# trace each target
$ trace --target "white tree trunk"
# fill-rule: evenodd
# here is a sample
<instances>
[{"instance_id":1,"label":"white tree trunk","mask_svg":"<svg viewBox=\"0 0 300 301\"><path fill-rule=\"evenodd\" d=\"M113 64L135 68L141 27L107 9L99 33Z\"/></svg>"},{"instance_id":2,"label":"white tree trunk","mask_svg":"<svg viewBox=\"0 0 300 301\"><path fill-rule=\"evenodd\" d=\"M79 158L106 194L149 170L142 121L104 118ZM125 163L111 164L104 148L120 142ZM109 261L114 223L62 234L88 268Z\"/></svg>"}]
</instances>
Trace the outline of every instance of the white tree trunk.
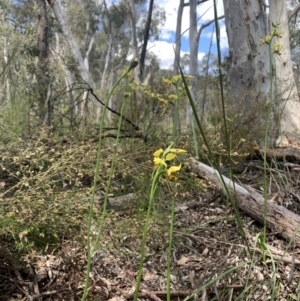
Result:
<instances>
[{"instance_id":1,"label":"white tree trunk","mask_svg":"<svg viewBox=\"0 0 300 301\"><path fill-rule=\"evenodd\" d=\"M59 34L56 32L54 33L55 37L55 51L49 50L52 52L52 56L55 56L57 60L61 63L61 67L65 74L65 79L66 87L68 87L68 91L69 103L68 105L71 110L71 114L73 117L73 112L76 116L80 114L79 105L74 99L75 99L73 93L73 87L72 87L75 81L70 71L62 59L62 56L60 44L60 38Z\"/></svg>"},{"instance_id":2,"label":"white tree trunk","mask_svg":"<svg viewBox=\"0 0 300 301\"><path fill-rule=\"evenodd\" d=\"M284 136L288 138L291 143L299 141L300 122L300 106L299 97L293 71L291 56L289 39L288 16L286 4L286 1L282 0L272 0L270 3L270 13L269 17L271 22L278 24L278 29L283 32L282 38L275 42L283 46L280 57L274 57L274 63L276 71L276 85L279 102L279 107L282 112L280 123L281 127L279 131L280 137Z\"/></svg>"},{"instance_id":3,"label":"white tree trunk","mask_svg":"<svg viewBox=\"0 0 300 301\"><path fill-rule=\"evenodd\" d=\"M131 32L131 44L133 52L134 58L135 60L136 58L139 62L139 55L137 39L136 26L136 13L134 4L134 0L129 0L128 2L130 10L130 14ZM134 70L135 80L140 83L140 79L139 68L135 68Z\"/></svg>"},{"instance_id":4,"label":"white tree trunk","mask_svg":"<svg viewBox=\"0 0 300 301\"><path fill-rule=\"evenodd\" d=\"M113 38L111 34L110 34L108 38L109 39L108 43L108 47L105 60L104 68L102 74L101 85L101 89L104 89L108 82L108 71L111 61L113 46Z\"/></svg>"},{"instance_id":5,"label":"white tree trunk","mask_svg":"<svg viewBox=\"0 0 300 301\"><path fill-rule=\"evenodd\" d=\"M89 57L92 50L95 39L95 35L94 34L91 40L90 40L88 48L85 53L84 59L83 59L85 67L89 75ZM82 104L81 115L83 116L85 113L86 104L88 99L88 90L85 90L83 94L82 100ZM98 103L94 103L94 105L98 105L100 109L100 107ZM89 84L92 85L92 83Z\"/></svg>"},{"instance_id":6,"label":"white tree trunk","mask_svg":"<svg viewBox=\"0 0 300 301\"><path fill-rule=\"evenodd\" d=\"M10 73L9 69L3 74L4 82L4 94L6 94L6 100L9 104L11 101L11 82ZM9 62L9 42L7 37L5 35L3 38L3 51L5 66L8 66Z\"/></svg>"},{"instance_id":7,"label":"white tree trunk","mask_svg":"<svg viewBox=\"0 0 300 301\"><path fill-rule=\"evenodd\" d=\"M173 66L173 72L175 75L179 74L179 70L178 65L180 62L181 43L181 38L182 20L183 10L185 5L184 0L180 0L180 2L177 13L176 32L176 34L175 39L176 37L175 46L175 56Z\"/></svg>"},{"instance_id":8,"label":"white tree trunk","mask_svg":"<svg viewBox=\"0 0 300 301\"><path fill-rule=\"evenodd\" d=\"M189 67L189 74L194 77L191 81L192 89L192 95L195 102L197 103L197 90L198 62L198 54L197 31L197 0L191 0L189 1L190 11L190 15L189 20L190 18L189 37L190 56ZM189 103L187 108L186 115L186 123L187 127L191 124L192 118L192 109Z\"/></svg>"},{"instance_id":9,"label":"white tree trunk","mask_svg":"<svg viewBox=\"0 0 300 301\"><path fill-rule=\"evenodd\" d=\"M260 6L259 1L230 0L224 1L225 20L229 46L230 66L230 75L231 91L233 96L238 98L243 97L243 101L248 108L248 101L253 101L253 98L259 98L268 96L270 87L269 58L267 47L263 47L259 46L259 39L269 34L268 23L262 6Z\"/></svg>"},{"instance_id":10,"label":"white tree trunk","mask_svg":"<svg viewBox=\"0 0 300 301\"><path fill-rule=\"evenodd\" d=\"M57 21L61 27L61 28L66 39L70 47L71 52L73 56L73 58L77 64L80 74L85 81L89 84L92 84L92 80L88 71L85 65L80 51L78 46L68 25L66 21L66 19L57 1L53 0L48 0L49 3L53 11Z\"/></svg>"},{"instance_id":11,"label":"white tree trunk","mask_svg":"<svg viewBox=\"0 0 300 301\"><path fill-rule=\"evenodd\" d=\"M67 23L65 17L61 8L60 7L58 2L54 0L47 0L53 11L56 19L59 24L68 43L73 57L77 65L80 75L82 78L88 85L93 86L93 82L92 80L89 72L82 56L79 48ZM81 114L84 115L85 109L85 95L82 97L84 97L83 102L81 108Z\"/></svg>"},{"instance_id":12,"label":"white tree trunk","mask_svg":"<svg viewBox=\"0 0 300 301\"><path fill-rule=\"evenodd\" d=\"M259 45L259 39L264 38L270 33L268 21L265 12L265 6L259 1L231 0L223 0L224 5L225 21L228 39L229 49L229 70L231 94L229 99L226 104L231 118L240 112L241 115L238 120L239 127L238 131L242 133L247 139L255 139L259 144L263 143L263 133L262 129L266 115L266 109L265 104L269 101L270 83L270 59L268 47ZM271 129L270 134L275 139L274 121L271 117L270 124ZM246 136L249 132L249 126L254 134Z\"/></svg>"}]
</instances>

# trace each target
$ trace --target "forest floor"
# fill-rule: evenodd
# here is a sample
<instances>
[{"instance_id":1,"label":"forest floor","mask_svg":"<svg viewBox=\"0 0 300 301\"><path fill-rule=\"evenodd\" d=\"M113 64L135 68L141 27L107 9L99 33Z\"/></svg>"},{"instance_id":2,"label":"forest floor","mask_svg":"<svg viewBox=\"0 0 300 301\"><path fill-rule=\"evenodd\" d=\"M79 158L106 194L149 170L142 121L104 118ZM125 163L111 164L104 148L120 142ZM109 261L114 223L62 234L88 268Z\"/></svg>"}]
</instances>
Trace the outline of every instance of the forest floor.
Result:
<instances>
[{"instance_id":1,"label":"forest floor","mask_svg":"<svg viewBox=\"0 0 300 301\"><path fill-rule=\"evenodd\" d=\"M282 239L279 233L267 232L267 244L274 250L285 252L284 256L275 258L267 251L263 252L260 243L263 226L242 212L240 214L246 239L242 239L235 215L229 202L215 186L184 168L182 177L187 180L176 191L159 194L152 212L148 231L142 281L139 293L139 300L167 300L167 264L172 204L175 200L175 218L170 265L171 281L170 294L172 300L299 300L299 292L300 286L299 247ZM2 219L0 255L0 300L81 300L86 278L87 248L86 221L88 202L83 202L83 196L90 192L89 186L72 192L72 197L66 201L72 215L60 216L65 221L58 227L66 228L73 223L66 235L58 237L58 241L54 244L53 237L44 237L44 247L37 248L33 245L28 245L22 249L20 242L30 232L33 236L30 226L36 223L35 217L30 215L37 211L28 211L27 206L23 211L16 199L21 198L15 191L2 197L2 216L12 216L12 212L28 215L27 228L19 233L16 238L17 228L10 228L6 219ZM140 260L140 248L147 207L143 199L142 205L129 207L124 210L108 210L98 245L93 255L88 293L88 300L106 301L133 300ZM268 171L269 181L275 185L269 185L268 198L299 214L300 202L300 177L297 171L286 172L283 161L273 174L271 166ZM234 177L239 183L250 185L262 194L263 163L259 160L243 161L234 169L239 172ZM94 211L95 217L92 227L92 242L96 241L100 220L101 206L96 205ZM37 208L47 222L45 227L50 227L48 216L52 214ZM37 194L35 201L44 204ZM62 201L60 195L53 202ZM61 213L56 207L50 207L56 212ZM7 179L1 178L0 183L4 183ZM139 197L145 199L145 195L140 193ZM224 175L229 172L223 167ZM54 224L58 221L51 217ZM4 207L9 203L10 209Z\"/></svg>"}]
</instances>

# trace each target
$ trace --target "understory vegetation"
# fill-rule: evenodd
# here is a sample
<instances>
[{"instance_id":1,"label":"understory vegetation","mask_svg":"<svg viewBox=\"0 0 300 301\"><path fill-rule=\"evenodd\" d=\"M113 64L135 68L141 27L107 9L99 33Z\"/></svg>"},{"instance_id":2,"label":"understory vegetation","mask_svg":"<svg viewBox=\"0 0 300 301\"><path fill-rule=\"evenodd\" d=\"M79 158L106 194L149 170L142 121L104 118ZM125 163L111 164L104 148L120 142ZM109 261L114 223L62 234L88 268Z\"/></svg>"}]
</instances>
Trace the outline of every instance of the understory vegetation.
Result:
<instances>
[{"instance_id":1,"label":"understory vegetation","mask_svg":"<svg viewBox=\"0 0 300 301\"><path fill-rule=\"evenodd\" d=\"M279 136L278 125L282 116L278 109L272 62L280 56L282 51L280 24L273 23L270 34L260 39L261 47L266 47L270 57L270 88L267 100L245 104L245 98L234 99L230 91L228 65L221 55L218 22L215 18L218 54L212 67L207 60L207 73L198 75L195 100L195 77L189 75L179 66L178 74L160 68L156 58L149 53L144 71L149 75L144 81L138 81L135 71L140 67L136 60L129 61L122 48L102 74L99 70L104 66L94 65L91 72L96 82L89 82L76 72L77 64L70 54L54 56L60 51L56 35L57 47L48 66L36 62L35 47L31 46L37 34L30 26L14 36L10 53L3 62L0 75L3 85L0 100L0 300L95 300L100 301L159 300L300 300L299 264L300 224L300 150L299 145L291 149L289 142L269 143ZM106 31L95 38L106 41L104 34L115 30L110 13L121 14L117 5L98 13L94 6L92 12L107 17ZM130 39L125 34L129 26L123 28L126 13L117 23L124 31L120 37L129 49ZM75 23L78 37L84 36L82 28ZM87 12L75 1L73 10ZM21 69L16 58L24 54ZM96 51L104 57L98 40ZM156 22L164 15L157 10ZM72 81L68 81L68 75L76 74ZM52 18L50 27L58 26ZM4 31L12 34L9 26ZM17 48L18 43L22 44L22 49Z\"/></svg>"},{"instance_id":2,"label":"understory vegetation","mask_svg":"<svg viewBox=\"0 0 300 301\"><path fill-rule=\"evenodd\" d=\"M272 293L275 301L285 292L286 300L295 300L298 284L295 275L296 271L284 264L284 253L277 260L263 246L262 227L242 212L236 212L223 192L205 176L191 171L189 157L196 157L200 161L216 167L222 174L262 191L264 183L263 176L263 155L258 150L254 139L249 138L256 132L246 133L238 132L239 116L228 120L231 154L226 151L226 138L220 116L214 127L203 128L205 140L197 128L192 134L183 129L179 135L174 129L174 120L170 114L175 107L169 101L171 92L162 95L144 90L147 95L153 95L153 109L147 114L156 114L156 119L149 127L148 136L115 128L108 132L105 125L100 133L95 124L83 119L74 129L70 128L72 120L57 128L30 126L30 132L23 126L2 136L1 155L1 229L1 255L4 265L1 264L2 298L8 298L11 290L19 290L20 282L14 289L7 272L12 273L25 281L35 271L40 292L35 296L49 300L77 300L84 292L89 251L91 256L87 300L109 300L116 296L121 300L134 298L135 281L140 271L141 290L136 290L138 299L152 299L150 294L158 294L162 300L167 297L187 300L196 296L207 296L207 300L230 300L245 300L247 294L263 301ZM296 213L300 212L297 199L299 182L299 175L282 162L272 160L267 162L268 196L290 208ZM173 166L181 166L175 173L177 180L161 175L151 197L150 190L153 180L153 155L158 149L166 150L172 141L176 141L174 148L184 150ZM287 251L286 243L274 234L267 232L265 244ZM133 92L131 87L125 97L125 102L130 105ZM101 145L97 179L95 177L100 140ZM113 116L126 126L125 115ZM241 235L236 214L240 220L245 237ZM145 240L141 266L141 248L144 236ZM173 160L172 156L166 158L167 165ZM129 107L123 111L129 113L135 110ZM176 82L183 84L181 79L176 78ZM28 113L25 109L18 116ZM91 225L87 222L91 216ZM179 113L184 114L179 106Z\"/></svg>"}]
</instances>

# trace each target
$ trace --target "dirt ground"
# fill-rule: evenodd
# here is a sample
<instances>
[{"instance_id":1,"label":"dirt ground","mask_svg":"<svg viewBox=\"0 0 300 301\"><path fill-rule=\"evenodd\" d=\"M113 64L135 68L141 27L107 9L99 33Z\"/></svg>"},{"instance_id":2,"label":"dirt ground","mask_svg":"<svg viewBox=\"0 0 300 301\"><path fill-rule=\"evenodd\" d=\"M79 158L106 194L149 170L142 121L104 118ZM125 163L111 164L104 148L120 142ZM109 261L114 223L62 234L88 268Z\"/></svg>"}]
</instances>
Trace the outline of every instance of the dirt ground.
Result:
<instances>
[{"instance_id":1,"label":"dirt ground","mask_svg":"<svg viewBox=\"0 0 300 301\"><path fill-rule=\"evenodd\" d=\"M171 286L170 290L171 300L270 300L299 300L299 248L282 239L279 233L267 232L267 243L271 251L266 250L263 255L259 244L263 226L241 212L241 217L246 241L241 238L235 215L221 192L207 183L207 188L200 192L192 189L184 194L170 195L164 198L153 212L148 232L142 280L139 292L139 300L167 300L167 263L172 203L175 199L176 206L170 271ZM34 252L17 257L12 248L13 243L3 236L0 249L0 300L6 301L21 300L80 300L82 295L86 278L87 251L84 243L65 238L60 246L40 254ZM88 300L109 301L133 300L140 258L141 235L145 218L145 210L132 208L125 211L109 211L105 223L98 247L92 257L92 265L88 293ZM298 173L290 174L290 190L284 189L274 185L269 193L270 199L280 202L286 207L298 214L299 203L299 188ZM260 192L261 162L253 161L243 165L236 176L240 183L245 183L255 188ZM97 223L93 223L93 240L97 234ZM226 167L222 170L226 175Z\"/></svg>"}]
</instances>

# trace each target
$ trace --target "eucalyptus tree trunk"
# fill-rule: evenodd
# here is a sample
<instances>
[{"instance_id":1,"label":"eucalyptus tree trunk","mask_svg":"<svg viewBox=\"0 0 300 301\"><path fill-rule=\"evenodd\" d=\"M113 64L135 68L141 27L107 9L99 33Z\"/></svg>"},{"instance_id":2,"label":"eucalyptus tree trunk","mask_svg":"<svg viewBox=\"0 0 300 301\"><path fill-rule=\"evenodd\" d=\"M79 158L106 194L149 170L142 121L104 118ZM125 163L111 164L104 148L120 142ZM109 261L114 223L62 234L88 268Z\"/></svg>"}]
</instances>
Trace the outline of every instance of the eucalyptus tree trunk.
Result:
<instances>
[{"instance_id":1,"label":"eucalyptus tree trunk","mask_svg":"<svg viewBox=\"0 0 300 301\"><path fill-rule=\"evenodd\" d=\"M100 86L103 94L106 95L111 88L112 87L111 82L111 78L113 77L112 73L114 73L113 68L114 58L113 54L115 45L117 40L119 36L120 31L128 15L128 12L123 12L123 14L119 27L115 28L113 20L114 18L108 9L105 2L104 5L105 13L107 16L108 22L105 26L106 30L107 44L105 59L104 67L102 73L101 80L101 84ZM111 122L112 115L110 109L107 113L107 120ZM108 106L112 108L113 97L111 97ZM98 108L97 113L98 119L100 118L101 108Z\"/></svg>"},{"instance_id":2,"label":"eucalyptus tree trunk","mask_svg":"<svg viewBox=\"0 0 300 301\"><path fill-rule=\"evenodd\" d=\"M224 1L225 21L228 38L229 48L229 70L232 104L232 114L238 113L242 113L242 125L240 128L248 129L250 125L252 130L253 129L264 125L265 113L270 100L270 86L271 80L275 79L270 72L270 61L275 66L276 82L276 88L272 93L279 102L273 101L273 112L269 121L271 126L270 138L269 142L273 143L275 138L280 134L280 137L285 136L292 142L297 142L300 128L300 109L297 89L295 83L292 66L290 52L288 22L288 18L285 0L274 0L270 1L270 14L268 18L265 11L266 7L263 1L229 0ZM270 35L272 29L271 22L278 25L279 31L283 31L282 38L275 42L282 44L283 48L280 57L269 53L269 49L267 45L260 46L259 39ZM279 122L277 117L280 116Z\"/></svg>"},{"instance_id":3,"label":"eucalyptus tree trunk","mask_svg":"<svg viewBox=\"0 0 300 301\"><path fill-rule=\"evenodd\" d=\"M197 90L198 62L198 54L197 31L197 0L190 0L189 3L190 9L189 18L190 22L189 27L189 44L190 52L189 69L189 73L193 78L190 80L192 88L191 90L194 101L197 103ZM192 120L192 109L190 105L188 104L186 112L186 124L188 128L191 124Z\"/></svg>"},{"instance_id":4,"label":"eucalyptus tree trunk","mask_svg":"<svg viewBox=\"0 0 300 301\"><path fill-rule=\"evenodd\" d=\"M5 100L4 99L2 104L0 100L0 106L6 103L6 100L9 104L10 103L12 99L11 94L11 73L9 69L5 72L2 74L2 76L4 80L3 97ZM3 55L5 66L8 66L9 62L9 44L10 46L9 40L7 36L4 36L2 37L3 41Z\"/></svg>"},{"instance_id":5,"label":"eucalyptus tree trunk","mask_svg":"<svg viewBox=\"0 0 300 301\"><path fill-rule=\"evenodd\" d=\"M180 63L181 41L182 22L182 18L184 7L188 5L184 3L184 0L180 0L179 6L177 12L176 30L175 41L175 56L173 66L173 71L174 75L178 75L179 73L179 68L178 64Z\"/></svg>"},{"instance_id":6,"label":"eucalyptus tree trunk","mask_svg":"<svg viewBox=\"0 0 300 301\"><path fill-rule=\"evenodd\" d=\"M88 84L92 84L92 80L88 71L84 63L81 53L77 44L70 29L68 23L67 25L66 19L57 1L53 0L47 0L53 11L57 21L61 27L61 28L66 39L70 47L71 52L74 59L76 63L81 76Z\"/></svg>"},{"instance_id":7,"label":"eucalyptus tree trunk","mask_svg":"<svg viewBox=\"0 0 300 301\"><path fill-rule=\"evenodd\" d=\"M114 48L115 43L119 35L120 30L121 26L114 31L114 28L112 23L110 20L112 17L109 12L105 5L106 13L108 16L109 21L107 26L106 27L106 33L108 41L107 42L108 46L106 52L105 62L103 71L102 73L101 86L102 90L106 85L107 88L107 86L109 75L108 76L110 66L112 62L112 56ZM121 22L122 26L127 16L127 12L123 17Z\"/></svg>"},{"instance_id":8,"label":"eucalyptus tree trunk","mask_svg":"<svg viewBox=\"0 0 300 301\"><path fill-rule=\"evenodd\" d=\"M39 11L38 18L38 41L39 57L39 61L37 71L37 87L40 114L43 119L43 124L50 127L51 117L51 82L49 73L48 50L48 32L47 15L46 0L38 0L38 7Z\"/></svg>"},{"instance_id":9,"label":"eucalyptus tree trunk","mask_svg":"<svg viewBox=\"0 0 300 301\"><path fill-rule=\"evenodd\" d=\"M79 115L79 106L75 99L77 99L76 98L73 93L73 85L75 81L71 72L63 61L62 57L63 57L62 51L61 50L60 35L56 32L54 33L55 39L55 50L50 49L53 57L55 57L61 64L62 69L64 70L65 76L64 76L67 89L68 93L67 94L69 99L68 108L69 106L70 121L73 122L73 119L74 115L77 116Z\"/></svg>"},{"instance_id":10,"label":"eucalyptus tree trunk","mask_svg":"<svg viewBox=\"0 0 300 301\"><path fill-rule=\"evenodd\" d=\"M298 92L294 76L290 48L289 37L288 16L286 4L286 1L280 0L272 0L270 4L270 21L278 25L279 31L282 31L282 38L277 41L283 46L280 57L274 59L276 74L276 80L277 96L279 103L279 108L282 113L280 117L280 127L279 131L280 137L284 136L289 139L291 143L295 142L300 143L300 105Z\"/></svg>"},{"instance_id":11,"label":"eucalyptus tree trunk","mask_svg":"<svg viewBox=\"0 0 300 301\"><path fill-rule=\"evenodd\" d=\"M257 125L261 128L263 124L265 116L265 109L263 104L269 99L270 85L270 59L267 46L259 46L259 39L266 37L269 33L269 27L264 8L258 0L253 1L239 0L223 0L224 5L225 21L228 39L229 49L229 71L231 95L227 105L230 109L231 115L242 114L238 122L241 126L240 129L246 131L252 124L252 130Z\"/></svg>"},{"instance_id":12,"label":"eucalyptus tree trunk","mask_svg":"<svg viewBox=\"0 0 300 301\"><path fill-rule=\"evenodd\" d=\"M191 82L192 90L191 88L192 95L196 104L199 102L198 95L198 54L199 42L201 34L203 29L215 21L213 20L209 21L208 24L202 25L198 31L197 25L198 21L197 12L197 6L202 3L203 3L209 0L190 0L188 4L184 4L184 6L189 5L190 7L190 13L189 20L190 18L189 35L190 56L189 65L189 72L192 77ZM192 120L192 110L190 106L188 106L186 116L186 124L189 126ZM224 17L219 17L222 18Z\"/></svg>"},{"instance_id":13,"label":"eucalyptus tree trunk","mask_svg":"<svg viewBox=\"0 0 300 301\"><path fill-rule=\"evenodd\" d=\"M266 37L269 33L269 27L264 10L259 1L254 1L250 2L243 0L228 0L224 2L225 18L229 47L230 70L229 71L232 97L239 98L243 96L243 102L248 109L249 102L268 96L270 89L270 78L269 67L270 61L267 47L263 47L259 46L259 39Z\"/></svg>"},{"instance_id":14,"label":"eucalyptus tree trunk","mask_svg":"<svg viewBox=\"0 0 300 301\"><path fill-rule=\"evenodd\" d=\"M134 4L134 0L128 0L128 4L130 13L131 35L131 43L133 54L135 59L139 60L139 55L137 38L136 21L136 13ZM140 78L139 68L135 68L134 70L135 80L139 83L141 79Z\"/></svg>"},{"instance_id":15,"label":"eucalyptus tree trunk","mask_svg":"<svg viewBox=\"0 0 300 301\"><path fill-rule=\"evenodd\" d=\"M89 42L89 44L87 50L85 51L85 55L83 59L87 72L90 74L89 69L89 57L93 47L95 40L95 36L94 34ZM86 104L88 99L88 90L84 90L83 96L82 99L82 104L81 115L83 116L85 113ZM100 104L96 103L93 104L97 106L97 109L101 110ZM90 81L89 85L92 85L92 89L94 86L92 82L91 82Z\"/></svg>"},{"instance_id":16,"label":"eucalyptus tree trunk","mask_svg":"<svg viewBox=\"0 0 300 301\"><path fill-rule=\"evenodd\" d=\"M197 87L198 65L198 51L197 30L197 0L191 0L189 1L190 11L190 19L189 36L190 58L189 67L189 71L190 75L194 77L192 81L192 94L194 98L194 99L197 103Z\"/></svg>"},{"instance_id":17,"label":"eucalyptus tree trunk","mask_svg":"<svg viewBox=\"0 0 300 301\"><path fill-rule=\"evenodd\" d=\"M66 17L65 17L63 12L58 3L56 0L47 0L52 9L56 19L59 24L68 43L74 60L76 62L79 73L82 78L88 85L93 87L94 85L92 80L88 69L81 54L80 50L74 38L69 26L66 21ZM85 101L86 99L84 98L82 103L81 110L81 115L85 115Z\"/></svg>"},{"instance_id":18,"label":"eucalyptus tree trunk","mask_svg":"<svg viewBox=\"0 0 300 301\"><path fill-rule=\"evenodd\" d=\"M109 68L112 68L112 57L114 40L116 36L114 36L111 34L109 34L108 39L108 46L105 60L104 69L102 73L101 86L102 94L103 92L105 96L108 92L110 87L109 86L109 79L110 75ZM107 113L107 117L108 121L110 121L112 116L111 115L111 111L108 111ZM111 107L112 103L112 96L109 101L109 102L108 106ZM97 115L100 117L101 112L102 111L98 110Z\"/></svg>"},{"instance_id":19,"label":"eucalyptus tree trunk","mask_svg":"<svg viewBox=\"0 0 300 301\"><path fill-rule=\"evenodd\" d=\"M174 75L178 75L179 73L180 56L181 50L181 40L182 22L182 18L184 7L189 5L188 3L184 3L184 0L180 0L180 1L177 13L176 29L175 42L175 54L173 66L173 71ZM174 125L172 126L176 126L175 131L176 133L176 137L179 137L181 133L181 123L179 111L180 107L176 107L176 109L174 109L173 116L173 121ZM189 105L188 105L186 114L190 116L191 114L191 109Z\"/></svg>"},{"instance_id":20,"label":"eucalyptus tree trunk","mask_svg":"<svg viewBox=\"0 0 300 301\"><path fill-rule=\"evenodd\" d=\"M105 89L106 85L107 87L108 79L108 75L109 67L111 63L112 54L114 39L112 35L110 34L108 37L108 46L106 54L104 68L102 74L101 85L101 89Z\"/></svg>"}]
</instances>

